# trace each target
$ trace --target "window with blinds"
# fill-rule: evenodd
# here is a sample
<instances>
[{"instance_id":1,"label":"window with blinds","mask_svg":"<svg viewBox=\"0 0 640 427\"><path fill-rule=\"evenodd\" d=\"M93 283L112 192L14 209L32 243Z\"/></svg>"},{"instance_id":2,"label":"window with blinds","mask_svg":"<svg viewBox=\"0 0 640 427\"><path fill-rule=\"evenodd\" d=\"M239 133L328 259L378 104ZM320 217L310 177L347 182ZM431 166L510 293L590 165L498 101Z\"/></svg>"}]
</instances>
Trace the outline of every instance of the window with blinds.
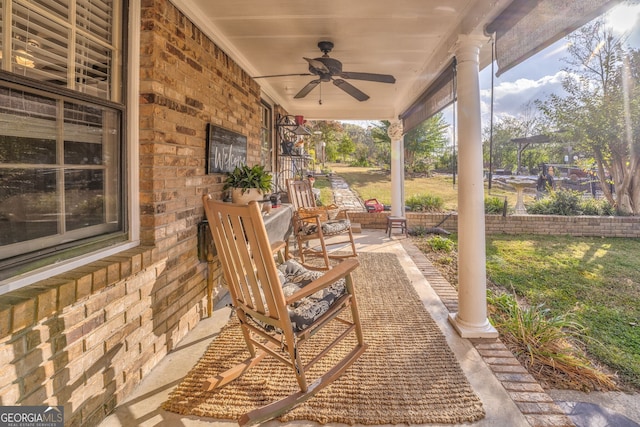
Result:
<instances>
[{"instance_id":1,"label":"window with blinds","mask_svg":"<svg viewBox=\"0 0 640 427\"><path fill-rule=\"evenodd\" d=\"M117 64L118 52L117 43L121 37L114 37L114 18L119 9L113 0L32 0L28 1L14 0L6 3L1 16L3 28L3 40L10 40L7 46L3 46L2 54L11 60L3 62L3 69L25 76L71 89L107 100L118 101L120 92L114 85L114 68ZM9 22L11 30L10 34L4 35L5 26L9 28Z\"/></svg>"},{"instance_id":2,"label":"window with blinds","mask_svg":"<svg viewBox=\"0 0 640 427\"><path fill-rule=\"evenodd\" d=\"M126 238L123 167L124 141L122 125L125 109L121 86L122 72L121 59L122 4L115 0L0 0L0 7L0 109L0 295L12 277L38 267L94 251Z\"/></svg>"}]
</instances>

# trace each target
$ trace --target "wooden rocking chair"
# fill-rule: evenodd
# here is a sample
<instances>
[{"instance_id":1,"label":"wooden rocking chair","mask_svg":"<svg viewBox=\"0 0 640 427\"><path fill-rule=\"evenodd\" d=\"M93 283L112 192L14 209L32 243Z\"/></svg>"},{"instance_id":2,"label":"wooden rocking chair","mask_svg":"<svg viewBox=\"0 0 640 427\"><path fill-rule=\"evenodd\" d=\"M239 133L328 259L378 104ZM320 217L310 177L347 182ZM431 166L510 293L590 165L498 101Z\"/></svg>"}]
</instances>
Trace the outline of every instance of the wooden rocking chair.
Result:
<instances>
[{"instance_id":1,"label":"wooden rocking chair","mask_svg":"<svg viewBox=\"0 0 640 427\"><path fill-rule=\"evenodd\" d=\"M244 205L225 203L213 200L207 195L202 200L232 301L250 357L240 364L204 382L205 389L210 390L221 387L240 376L258 363L268 354L291 367L301 390L283 399L252 411L242 416L238 422L241 426L259 423L278 416L311 397L336 379L361 356L368 346L364 343L351 273L360 265L357 259L345 260L329 271L323 272L306 270L296 260L280 258L281 264L277 264L275 254L285 248L285 242L270 244L258 204L254 202ZM298 348L318 330L332 320L345 326L338 337L310 360L302 360ZM357 339L355 345L341 361L315 380L307 378L308 369L353 331ZM345 309L350 309L351 319L339 316Z\"/></svg>"},{"instance_id":2,"label":"wooden rocking chair","mask_svg":"<svg viewBox=\"0 0 640 427\"><path fill-rule=\"evenodd\" d=\"M290 180L287 182L289 201L294 206L293 223L293 232L296 239L300 261L306 268L318 270L326 270L330 268L329 259L341 259L357 256L355 244L352 233L351 224L346 211L334 205L326 206L318 206L309 181L305 180ZM329 253L328 246L349 244L350 252L343 254ZM321 257L324 263L322 266L308 264L307 257Z\"/></svg>"}]
</instances>

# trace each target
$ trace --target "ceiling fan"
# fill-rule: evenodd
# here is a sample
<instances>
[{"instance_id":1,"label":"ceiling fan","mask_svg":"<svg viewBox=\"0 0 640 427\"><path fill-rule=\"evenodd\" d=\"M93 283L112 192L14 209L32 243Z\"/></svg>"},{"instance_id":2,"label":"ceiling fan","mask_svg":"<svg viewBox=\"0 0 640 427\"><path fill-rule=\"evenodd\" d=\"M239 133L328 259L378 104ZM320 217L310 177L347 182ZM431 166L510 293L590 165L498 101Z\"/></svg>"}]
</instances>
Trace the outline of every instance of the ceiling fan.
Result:
<instances>
[{"instance_id":1,"label":"ceiling fan","mask_svg":"<svg viewBox=\"0 0 640 427\"><path fill-rule=\"evenodd\" d=\"M356 72L347 72L342 70L342 64L339 60L329 57L328 53L333 49L334 45L331 41L320 41L318 44L319 49L323 52L323 56L314 59L303 57L308 62L310 73L261 76L254 78L261 78L291 76L301 76L314 75L319 77L311 81L293 97L297 99L303 98L309 94L319 83L332 81L335 86L336 86L359 101L365 101L370 97L343 79L348 79L388 83L395 83L395 79L393 75Z\"/></svg>"}]
</instances>

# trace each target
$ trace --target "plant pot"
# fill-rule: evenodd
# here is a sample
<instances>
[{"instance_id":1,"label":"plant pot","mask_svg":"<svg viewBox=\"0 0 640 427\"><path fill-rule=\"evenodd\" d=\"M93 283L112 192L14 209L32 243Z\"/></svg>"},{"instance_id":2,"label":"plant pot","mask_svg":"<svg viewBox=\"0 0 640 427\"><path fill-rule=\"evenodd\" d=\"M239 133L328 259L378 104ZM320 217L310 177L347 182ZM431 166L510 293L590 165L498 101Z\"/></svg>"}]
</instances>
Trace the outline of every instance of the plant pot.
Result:
<instances>
[{"instance_id":1,"label":"plant pot","mask_svg":"<svg viewBox=\"0 0 640 427\"><path fill-rule=\"evenodd\" d=\"M258 201L262 200L264 196L263 192L257 189L253 188L246 189L243 194L243 189L239 188L232 188L232 202L238 204L247 204L253 200Z\"/></svg>"}]
</instances>

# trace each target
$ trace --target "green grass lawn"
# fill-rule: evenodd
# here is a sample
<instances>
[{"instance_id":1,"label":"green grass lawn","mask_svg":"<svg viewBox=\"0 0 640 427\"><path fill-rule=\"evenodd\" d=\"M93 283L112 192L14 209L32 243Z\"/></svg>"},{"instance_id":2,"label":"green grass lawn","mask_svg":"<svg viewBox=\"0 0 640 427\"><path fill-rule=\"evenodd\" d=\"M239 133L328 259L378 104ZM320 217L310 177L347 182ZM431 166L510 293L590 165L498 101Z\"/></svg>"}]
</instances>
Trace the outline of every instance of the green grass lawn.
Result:
<instances>
[{"instance_id":1,"label":"green grass lawn","mask_svg":"<svg viewBox=\"0 0 640 427\"><path fill-rule=\"evenodd\" d=\"M391 173L376 168L352 167L339 164L331 164L332 171L344 178L351 188L364 200L375 198L380 202L387 205L391 205ZM441 197L444 202L444 211L457 210L457 181L455 185L452 176L436 174L432 177L405 177L405 198L417 195L429 195ZM516 202L515 191L504 190L499 188L493 188L489 191L485 182L485 197L493 196L501 198L507 197L509 206L513 208Z\"/></svg>"},{"instance_id":2,"label":"green grass lawn","mask_svg":"<svg viewBox=\"0 0 640 427\"><path fill-rule=\"evenodd\" d=\"M587 334L592 341L586 341L587 351L620 375L622 379L640 389L640 294L640 283L638 275L640 268L640 257L631 255L640 253L640 239L528 235L487 235L487 272L489 280L500 287L524 297L529 304L543 304L556 314L572 312L579 323L587 328Z\"/></svg>"},{"instance_id":3,"label":"green grass lawn","mask_svg":"<svg viewBox=\"0 0 640 427\"><path fill-rule=\"evenodd\" d=\"M592 341L586 343L588 352L620 375L624 381L640 388L640 256L640 239L575 237L539 235L487 235L487 273L490 281L510 292L515 292L526 299L529 304L543 304L556 314L572 312L587 329ZM331 165L332 170L344 178L363 199L375 198L386 204L391 204L390 175L375 169ZM455 209L457 205L457 191L450 176L436 176L432 178L407 179L405 193L407 197L413 194L436 194L444 199L446 209ZM493 189L491 195L508 198L511 208L516 203L513 193ZM318 179L315 184L329 197L328 182Z\"/></svg>"}]
</instances>

